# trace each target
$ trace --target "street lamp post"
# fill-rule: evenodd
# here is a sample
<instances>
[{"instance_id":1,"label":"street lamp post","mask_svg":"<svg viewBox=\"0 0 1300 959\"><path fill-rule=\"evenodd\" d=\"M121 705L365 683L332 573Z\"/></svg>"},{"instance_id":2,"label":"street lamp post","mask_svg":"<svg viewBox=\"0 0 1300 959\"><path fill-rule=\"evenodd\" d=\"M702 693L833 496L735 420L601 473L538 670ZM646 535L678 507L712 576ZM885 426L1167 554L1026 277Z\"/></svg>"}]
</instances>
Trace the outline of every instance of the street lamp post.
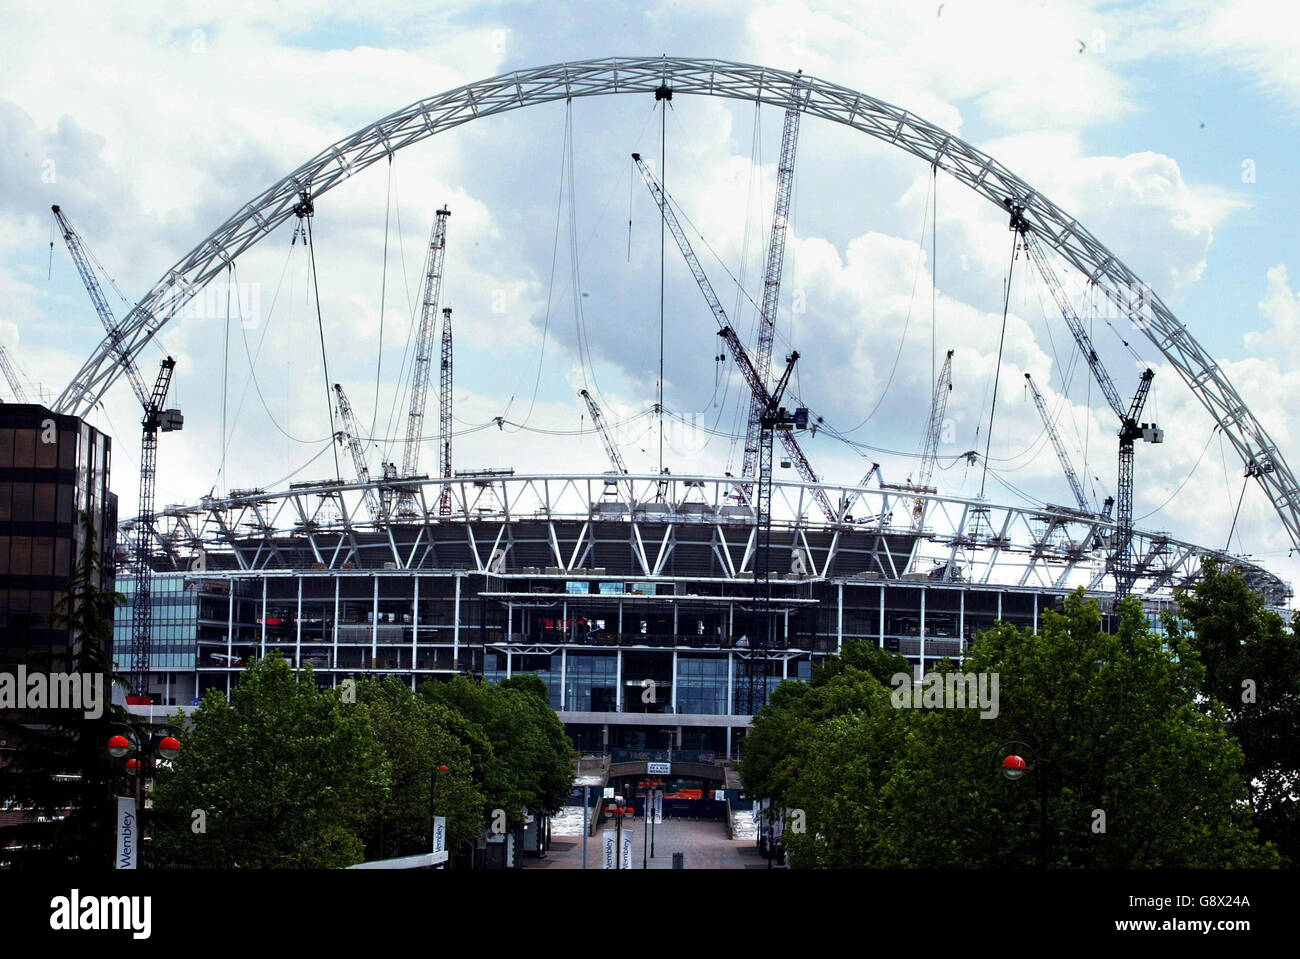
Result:
<instances>
[{"instance_id":1,"label":"street lamp post","mask_svg":"<svg viewBox=\"0 0 1300 959\"><path fill-rule=\"evenodd\" d=\"M661 801L662 787L662 780L656 779L651 782L651 799L655 807L654 811L656 815L647 817L647 827L650 832L650 858L655 858L655 832L654 828L659 811L659 804Z\"/></svg>"},{"instance_id":2,"label":"street lamp post","mask_svg":"<svg viewBox=\"0 0 1300 959\"><path fill-rule=\"evenodd\" d=\"M621 835L623 819L634 815L635 809L631 806L623 806L619 804L608 808L607 811L615 821L616 831L615 858L615 869L621 869L622 851ZM615 803L622 803L622 797L615 797Z\"/></svg>"},{"instance_id":3,"label":"street lamp post","mask_svg":"<svg viewBox=\"0 0 1300 959\"><path fill-rule=\"evenodd\" d=\"M661 780L652 780L642 780L638 785L644 800L643 812L644 816L643 849L643 869L648 868L647 849L649 858L654 858L653 827L654 821L653 804Z\"/></svg>"},{"instance_id":4,"label":"street lamp post","mask_svg":"<svg viewBox=\"0 0 1300 959\"><path fill-rule=\"evenodd\" d=\"M1047 802L1049 761L1038 754L1028 744L1021 741L1010 741L999 746L996 754L995 767L1008 781L1018 782L1032 766L1037 783L1040 811L1039 868L1046 870L1049 858L1049 828ZM1031 757L1027 760L1020 753L1026 753Z\"/></svg>"},{"instance_id":5,"label":"street lamp post","mask_svg":"<svg viewBox=\"0 0 1300 959\"><path fill-rule=\"evenodd\" d=\"M134 778L133 789L137 821L140 825L141 840L137 845L140 860L143 864L143 841L144 780L153 776L157 757L167 760L174 759L181 750L180 742L172 733L170 727L164 726L155 731L118 722L110 722L110 726L123 730L128 734L115 733L107 742L107 749L112 758L121 759L136 753L124 763L127 773Z\"/></svg>"}]
</instances>

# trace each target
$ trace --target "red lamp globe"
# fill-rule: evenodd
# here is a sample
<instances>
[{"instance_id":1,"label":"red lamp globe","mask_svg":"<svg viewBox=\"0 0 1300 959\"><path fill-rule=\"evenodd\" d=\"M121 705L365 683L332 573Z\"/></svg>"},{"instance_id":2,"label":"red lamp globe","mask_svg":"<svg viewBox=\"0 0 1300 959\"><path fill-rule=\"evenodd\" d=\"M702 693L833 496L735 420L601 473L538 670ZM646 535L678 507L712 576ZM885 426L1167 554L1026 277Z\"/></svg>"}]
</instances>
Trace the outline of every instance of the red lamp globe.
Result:
<instances>
[{"instance_id":1,"label":"red lamp globe","mask_svg":"<svg viewBox=\"0 0 1300 959\"><path fill-rule=\"evenodd\" d=\"M128 739L118 733L110 738L107 745L108 751L113 758L121 758L129 752L131 747Z\"/></svg>"},{"instance_id":2,"label":"red lamp globe","mask_svg":"<svg viewBox=\"0 0 1300 959\"><path fill-rule=\"evenodd\" d=\"M178 740L171 736L165 736L158 742L157 749L159 754L165 759L170 760L175 758L181 750L181 746Z\"/></svg>"},{"instance_id":3,"label":"red lamp globe","mask_svg":"<svg viewBox=\"0 0 1300 959\"><path fill-rule=\"evenodd\" d=\"M1026 772L1028 767L1026 762L1021 756L1012 754L1005 757L1001 763L1001 768L1004 776L1008 779L1014 781L1023 777Z\"/></svg>"},{"instance_id":4,"label":"red lamp globe","mask_svg":"<svg viewBox=\"0 0 1300 959\"><path fill-rule=\"evenodd\" d=\"M131 775L138 775L140 770L140 760L133 758L127 761L126 766L127 772Z\"/></svg>"}]
</instances>

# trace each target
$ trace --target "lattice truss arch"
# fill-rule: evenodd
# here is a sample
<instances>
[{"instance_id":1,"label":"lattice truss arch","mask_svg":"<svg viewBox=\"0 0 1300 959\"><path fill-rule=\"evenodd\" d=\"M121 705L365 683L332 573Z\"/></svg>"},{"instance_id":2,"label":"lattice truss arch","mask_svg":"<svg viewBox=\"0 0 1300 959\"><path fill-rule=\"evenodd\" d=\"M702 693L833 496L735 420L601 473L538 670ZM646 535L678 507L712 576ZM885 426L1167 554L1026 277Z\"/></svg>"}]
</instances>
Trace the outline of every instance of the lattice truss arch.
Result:
<instances>
[{"instance_id":1,"label":"lattice truss arch","mask_svg":"<svg viewBox=\"0 0 1300 959\"><path fill-rule=\"evenodd\" d=\"M199 290L238 257L291 217L304 191L317 198L361 170L403 148L470 121L532 105L578 97L617 94L651 94L667 80L676 95L706 95L787 107L796 80L801 112L860 130L938 167L1002 208L1008 200L1022 206L1025 223L1138 327L1176 369L1231 442L1247 469L1264 489L1295 545L1300 547L1300 485L1272 439L1213 360L1156 294L1130 269L1072 217L992 158L959 138L905 110L843 86L786 71L728 61L664 58L609 58L561 63L503 74L420 100L371 124L327 148L251 200L171 268L125 317L119 327L121 351L132 358ZM117 346L106 337L54 404L58 412L85 415L122 372Z\"/></svg>"}]
</instances>

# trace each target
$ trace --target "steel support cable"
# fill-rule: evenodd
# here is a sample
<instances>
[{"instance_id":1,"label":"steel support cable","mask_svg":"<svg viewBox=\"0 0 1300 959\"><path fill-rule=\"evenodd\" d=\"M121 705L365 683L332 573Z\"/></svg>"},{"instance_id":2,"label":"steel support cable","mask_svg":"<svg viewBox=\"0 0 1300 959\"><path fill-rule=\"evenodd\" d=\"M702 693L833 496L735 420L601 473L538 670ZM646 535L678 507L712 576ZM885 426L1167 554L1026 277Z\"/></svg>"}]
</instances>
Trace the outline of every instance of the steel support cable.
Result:
<instances>
[{"instance_id":1,"label":"steel support cable","mask_svg":"<svg viewBox=\"0 0 1300 959\"><path fill-rule=\"evenodd\" d=\"M658 367L658 396L657 401L659 442L658 451L658 473L663 474L663 425L662 421L663 405L664 349L664 304L666 252L666 213L661 209L660 253L659 274L659 344ZM666 191L666 119L671 99L665 98L656 101L659 105L661 121L661 165L658 178L662 188Z\"/></svg>"},{"instance_id":2,"label":"steel support cable","mask_svg":"<svg viewBox=\"0 0 1300 959\"><path fill-rule=\"evenodd\" d=\"M576 220L573 213L573 199L575 195L572 183L572 142L570 138L569 154L570 172L569 184L571 211L571 250L576 248L578 253L572 273L577 276L578 272L576 265L585 254L599 232L599 224L602 220L620 185L617 181L613 184L593 223L593 227L579 247L576 242ZM603 402L605 398L599 385L585 319L585 312L579 309L580 335L580 359L584 348L591 373L591 382L599 399ZM633 177L634 164L629 164L629 212L628 259L630 263L633 192ZM652 105L634 141L638 148L646 130L656 111ZM572 283L576 296L580 298L579 281L573 278Z\"/></svg>"},{"instance_id":3,"label":"steel support cable","mask_svg":"<svg viewBox=\"0 0 1300 959\"><path fill-rule=\"evenodd\" d=\"M329 373L327 355L318 285L318 277L315 260L312 224L312 214L303 217L306 221L308 246L322 360L324 381L327 397L327 408L329 416L331 438L335 433L334 415L331 380ZM334 448L334 460L336 468L336 479L341 480L341 471L338 459L337 448Z\"/></svg>"},{"instance_id":4,"label":"steel support cable","mask_svg":"<svg viewBox=\"0 0 1300 959\"><path fill-rule=\"evenodd\" d=\"M234 266L233 262L227 267L227 290L223 342L220 432L221 436L219 470L218 474L222 483L226 482L227 418L228 397L230 308L230 296Z\"/></svg>"},{"instance_id":5,"label":"steel support cable","mask_svg":"<svg viewBox=\"0 0 1300 959\"><path fill-rule=\"evenodd\" d=\"M1020 236L1012 230L1013 241L1011 259L1008 269L1004 295L1004 305L997 363L991 403L989 425L986 437L986 448L984 456L984 466L980 489L980 499L984 498L985 480L988 468L988 456L991 444L991 437L997 403L1006 325L1014 266Z\"/></svg>"},{"instance_id":6,"label":"steel support cable","mask_svg":"<svg viewBox=\"0 0 1300 959\"><path fill-rule=\"evenodd\" d=\"M570 122L571 114L567 112L561 154L561 166L557 195L552 257L544 317L544 323L538 357L537 369L528 411L523 420L524 425L529 422L534 408L540 382L548 334L559 244L562 205L565 183L565 171L567 163L567 147L571 133ZM513 402L513 395L507 405L507 413Z\"/></svg>"},{"instance_id":7,"label":"steel support cable","mask_svg":"<svg viewBox=\"0 0 1300 959\"><path fill-rule=\"evenodd\" d=\"M1226 542L1224 550L1226 552L1230 551L1232 538L1236 527L1245 492L1251 477L1247 474L1243 479L1242 488L1237 503L1229 533Z\"/></svg>"},{"instance_id":8,"label":"steel support cable","mask_svg":"<svg viewBox=\"0 0 1300 959\"><path fill-rule=\"evenodd\" d=\"M379 395L382 370L383 343L385 319L386 295L386 279L389 233L389 216L391 208L392 154L388 157L384 238L381 271L381 296L379 316L379 335L378 339L375 387L372 415L371 434L375 432L379 402Z\"/></svg>"},{"instance_id":9,"label":"steel support cable","mask_svg":"<svg viewBox=\"0 0 1300 959\"><path fill-rule=\"evenodd\" d=\"M402 281L403 291L408 301L409 325L397 381L384 432L392 436L393 423L399 403L405 408L406 388L408 384L407 369L407 360L411 353L411 347L416 325L417 301L412 297L409 273L405 258L405 249L400 212L400 191L393 199L394 220L398 237L399 260L403 276ZM387 460L391 458L392 446L399 438L404 440L404 433L401 437L393 436L383 451L382 459ZM426 249L421 261L422 266L420 275L424 276L428 256L432 254Z\"/></svg>"},{"instance_id":10,"label":"steel support cable","mask_svg":"<svg viewBox=\"0 0 1300 959\"><path fill-rule=\"evenodd\" d=\"M844 431L843 435L854 433L868 423L880 409L892 386L910 327L910 320L914 306L916 289L919 282L919 273L924 251L925 220L931 215L931 204L933 193L928 190L923 213L920 233L921 237L917 244L917 256L914 268L914 275L911 293L909 299L909 306L900 340L884 387L876 402L866 416L854 426ZM932 274L932 287L935 279Z\"/></svg>"},{"instance_id":11,"label":"steel support cable","mask_svg":"<svg viewBox=\"0 0 1300 959\"><path fill-rule=\"evenodd\" d=\"M327 438L304 439L294 436L282 427L271 411L263 393L256 372L256 366L271 323L293 249L292 243L286 256L273 298L265 319L256 352L250 352L247 338L246 323L242 313L242 304L236 296L235 301L240 321L241 337L249 367L249 376L243 387L233 420L230 425L231 435L226 438L226 448L223 453L228 451L234 437L233 432L238 424L249 386L253 386L264 411L274 427L289 440L303 444L311 444L322 442Z\"/></svg>"},{"instance_id":12,"label":"steel support cable","mask_svg":"<svg viewBox=\"0 0 1300 959\"><path fill-rule=\"evenodd\" d=\"M1200 454L1190 470L1170 496L1159 506L1147 513L1134 518L1134 523L1139 522L1162 511L1179 493L1190 480L1198 468L1208 448L1216 433L1220 431L1220 427L1217 423L1212 429Z\"/></svg>"}]
</instances>

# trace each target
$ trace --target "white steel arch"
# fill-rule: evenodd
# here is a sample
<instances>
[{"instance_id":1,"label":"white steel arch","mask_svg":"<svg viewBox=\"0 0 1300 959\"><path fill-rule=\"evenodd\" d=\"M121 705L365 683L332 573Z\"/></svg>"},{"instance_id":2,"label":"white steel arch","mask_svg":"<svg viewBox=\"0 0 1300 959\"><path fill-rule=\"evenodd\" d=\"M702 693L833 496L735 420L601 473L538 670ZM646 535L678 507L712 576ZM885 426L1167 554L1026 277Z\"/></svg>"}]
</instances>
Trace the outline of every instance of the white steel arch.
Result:
<instances>
[{"instance_id":1,"label":"white steel arch","mask_svg":"<svg viewBox=\"0 0 1300 959\"><path fill-rule=\"evenodd\" d=\"M1022 207L1027 226L1093 283L1158 348L1221 427L1246 466L1265 491L1295 544L1300 547L1300 485L1272 439L1211 357L1148 286L1076 220L991 157L957 137L907 111L845 87L805 75L732 61L664 58L607 58L563 63L507 73L420 100L365 127L325 149L253 198L169 270L120 323L120 344L105 339L57 399L58 412L85 415L122 372L117 350L133 358L205 283L294 214L304 192L316 199L360 170L402 148L475 119L532 105L578 97L617 94L651 94L665 82L678 94L716 96L787 108L796 79L801 112L858 129L935 165L1002 208Z\"/></svg>"}]
</instances>

